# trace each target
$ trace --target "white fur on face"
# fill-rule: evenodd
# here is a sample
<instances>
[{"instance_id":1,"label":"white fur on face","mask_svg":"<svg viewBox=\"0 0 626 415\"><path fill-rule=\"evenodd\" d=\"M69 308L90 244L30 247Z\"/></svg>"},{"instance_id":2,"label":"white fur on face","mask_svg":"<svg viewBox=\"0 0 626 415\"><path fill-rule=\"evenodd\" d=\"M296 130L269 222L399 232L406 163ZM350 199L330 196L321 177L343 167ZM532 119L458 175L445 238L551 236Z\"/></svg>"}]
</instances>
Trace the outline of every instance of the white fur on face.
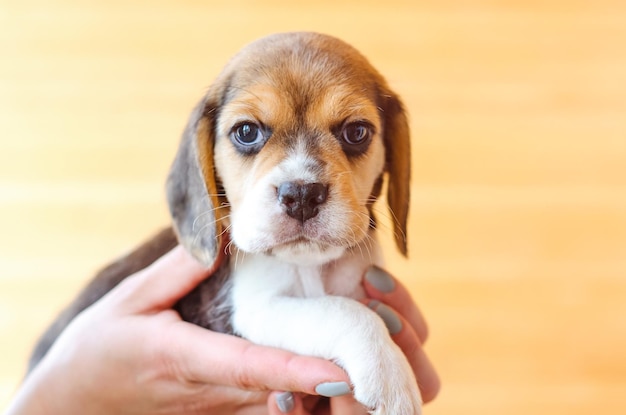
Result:
<instances>
[{"instance_id":1,"label":"white fur on face","mask_svg":"<svg viewBox=\"0 0 626 415\"><path fill-rule=\"evenodd\" d=\"M240 250L250 253L269 253L289 262L321 264L337 258L342 255L346 248L354 246L365 237L369 226L369 213L365 204L369 194L362 191L360 195L354 183L362 178L355 179L349 169L344 170L339 178L335 172L339 167L327 162L321 163L318 155L311 154L304 143L300 142L295 148L287 152L283 160L260 177L253 167L249 172L240 196L239 203L231 205L231 238ZM303 223L288 216L277 199L277 188L284 182L321 183L328 185L329 189L327 201L319 207L319 214Z\"/></svg>"}]
</instances>

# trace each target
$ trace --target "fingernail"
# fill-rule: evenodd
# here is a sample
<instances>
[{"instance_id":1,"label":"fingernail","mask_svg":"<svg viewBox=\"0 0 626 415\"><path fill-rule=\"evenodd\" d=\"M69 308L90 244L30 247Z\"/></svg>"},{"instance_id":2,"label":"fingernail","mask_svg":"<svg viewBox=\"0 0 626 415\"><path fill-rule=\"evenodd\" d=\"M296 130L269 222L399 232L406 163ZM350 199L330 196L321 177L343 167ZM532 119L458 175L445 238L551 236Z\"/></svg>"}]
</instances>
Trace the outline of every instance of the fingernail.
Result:
<instances>
[{"instance_id":1,"label":"fingernail","mask_svg":"<svg viewBox=\"0 0 626 415\"><path fill-rule=\"evenodd\" d=\"M388 293L392 292L395 288L395 283L393 279L387 272L376 266L371 266L368 270L365 275L365 279L375 288L379 291L384 293Z\"/></svg>"},{"instance_id":2,"label":"fingernail","mask_svg":"<svg viewBox=\"0 0 626 415\"><path fill-rule=\"evenodd\" d=\"M351 390L350 386L345 382L326 382L328 383L323 383L316 386L315 390L319 395L327 397L335 397L350 394Z\"/></svg>"},{"instance_id":3,"label":"fingernail","mask_svg":"<svg viewBox=\"0 0 626 415\"><path fill-rule=\"evenodd\" d=\"M390 308L384 304L376 300L373 300L368 303L368 307L377 313L382 319L391 335L399 333L402 329L402 323L400 319L394 311Z\"/></svg>"},{"instance_id":4,"label":"fingernail","mask_svg":"<svg viewBox=\"0 0 626 415\"><path fill-rule=\"evenodd\" d=\"M289 413L294 409L295 405L294 395L290 392L284 392L276 395L276 403L279 409L283 413Z\"/></svg>"}]
</instances>

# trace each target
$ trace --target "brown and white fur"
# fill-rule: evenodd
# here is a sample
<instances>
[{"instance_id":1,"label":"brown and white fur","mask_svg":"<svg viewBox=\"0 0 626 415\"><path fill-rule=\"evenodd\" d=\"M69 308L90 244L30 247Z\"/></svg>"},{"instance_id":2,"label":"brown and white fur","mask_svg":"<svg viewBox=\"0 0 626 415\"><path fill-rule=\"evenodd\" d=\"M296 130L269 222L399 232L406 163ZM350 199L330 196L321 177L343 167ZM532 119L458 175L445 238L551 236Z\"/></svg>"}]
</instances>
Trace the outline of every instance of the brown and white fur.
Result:
<instances>
[{"instance_id":1,"label":"brown and white fur","mask_svg":"<svg viewBox=\"0 0 626 415\"><path fill-rule=\"evenodd\" d=\"M143 268L179 242L201 262L211 266L224 248L229 253L219 270L176 306L184 319L211 329L235 333L257 343L334 360L345 369L351 379L355 398L375 415L414 415L422 412L417 382L406 358L390 337L380 317L356 300L365 296L359 281L368 267L383 261L377 241L373 206L387 176L387 200L394 222L394 232L398 249L406 255L406 226L409 198L410 152L408 123L401 102L379 74L357 50L336 38L312 33L291 33L270 36L250 44L231 60L192 113L167 182L167 193L175 234L167 229L141 248L101 272L48 331L37 348L31 364L38 361L64 326L79 312L132 272Z\"/></svg>"}]
</instances>

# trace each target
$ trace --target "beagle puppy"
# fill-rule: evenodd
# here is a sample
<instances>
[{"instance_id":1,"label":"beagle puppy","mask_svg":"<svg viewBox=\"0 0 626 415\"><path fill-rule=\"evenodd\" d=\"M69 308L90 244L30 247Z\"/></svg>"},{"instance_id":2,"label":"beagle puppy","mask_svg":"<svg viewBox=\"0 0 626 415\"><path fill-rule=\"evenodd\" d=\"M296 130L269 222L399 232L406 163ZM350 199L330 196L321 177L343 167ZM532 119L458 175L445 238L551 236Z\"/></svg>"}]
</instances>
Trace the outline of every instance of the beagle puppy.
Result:
<instances>
[{"instance_id":1,"label":"beagle puppy","mask_svg":"<svg viewBox=\"0 0 626 415\"><path fill-rule=\"evenodd\" d=\"M400 252L407 253L406 227L409 204L410 152L409 126L401 102L382 77L358 51L336 38L314 33L291 33L268 36L247 46L229 62L191 114L167 181L167 196L174 226L101 272L49 330L36 349L31 366L40 359L63 328L78 313L127 276L144 267L180 242L199 261L210 266L224 250L228 253L217 272L176 305L183 318L210 329L233 333L259 344L286 349L296 353L331 359L346 370L351 380L355 398L373 415L415 415L421 413L421 401L415 377L405 356L391 338L382 320L370 308L354 300L365 297L360 280L369 266L382 264L381 252L376 237L375 203L387 178L387 201L394 223L395 241Z\"/></svg>"}]
</instances>

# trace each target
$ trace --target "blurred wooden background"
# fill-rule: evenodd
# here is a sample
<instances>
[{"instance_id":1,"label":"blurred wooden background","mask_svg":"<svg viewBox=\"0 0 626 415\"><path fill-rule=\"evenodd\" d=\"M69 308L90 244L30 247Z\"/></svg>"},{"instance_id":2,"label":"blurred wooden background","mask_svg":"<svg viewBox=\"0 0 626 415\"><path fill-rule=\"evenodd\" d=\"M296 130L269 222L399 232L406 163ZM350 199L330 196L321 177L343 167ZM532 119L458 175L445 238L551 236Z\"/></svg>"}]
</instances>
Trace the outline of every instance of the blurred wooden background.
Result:
<instances>
[{"instance_id":1,"label":"blurred wooden background","mask_svg":"<svg viewBox=\"0 0 626 415\"><path fill-rule=\"evenodd\" d=\"M425 409L429 415L604 414L626 414L626 4L622 1L452 0L417 2L409 0L367 1L244 1L0 0L0 408L4 407L22 376L29 350L37 335L98 267L136 244L168 221L161 187L189 111L229 57L247 42L274 31L317 30L343 38L365 53L403 97L411 114L414 143L413 201L410 226L411 260L400 260L389 245L389 268L409 285L432 326L426 348L441 373L443 388L439 398Z\"/></svg>"}]
</instances>

